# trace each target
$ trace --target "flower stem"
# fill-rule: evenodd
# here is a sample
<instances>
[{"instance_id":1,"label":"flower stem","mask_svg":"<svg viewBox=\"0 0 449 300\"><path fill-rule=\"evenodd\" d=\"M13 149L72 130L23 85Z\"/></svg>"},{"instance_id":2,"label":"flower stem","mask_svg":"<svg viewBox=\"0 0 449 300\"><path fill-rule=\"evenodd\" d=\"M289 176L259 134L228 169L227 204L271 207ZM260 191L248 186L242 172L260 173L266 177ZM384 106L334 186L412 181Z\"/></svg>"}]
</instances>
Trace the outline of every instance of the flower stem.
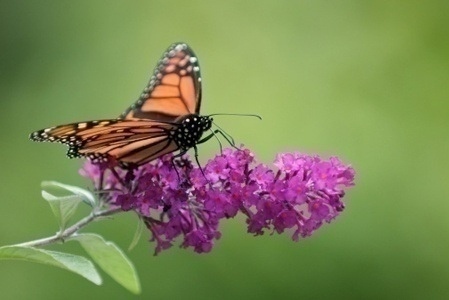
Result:
<instances>
[{"instance_id":1,"label":"flower stem","mask_svg":"<svg viewBox=\"0 0 449 300\"><path fill-rule=\"evenodd\" d=\"M17 244L14 246L27 247L38 247L48 245L59 241L63 242L63 241L76 233L80 229L84 227L90 223L99 219L116 213L122 211L120 207L114 207L101 211L93 212L73 225L61 232L59 232L52 236L44 238L23 243Z\"/></svg>"}]
</instances>

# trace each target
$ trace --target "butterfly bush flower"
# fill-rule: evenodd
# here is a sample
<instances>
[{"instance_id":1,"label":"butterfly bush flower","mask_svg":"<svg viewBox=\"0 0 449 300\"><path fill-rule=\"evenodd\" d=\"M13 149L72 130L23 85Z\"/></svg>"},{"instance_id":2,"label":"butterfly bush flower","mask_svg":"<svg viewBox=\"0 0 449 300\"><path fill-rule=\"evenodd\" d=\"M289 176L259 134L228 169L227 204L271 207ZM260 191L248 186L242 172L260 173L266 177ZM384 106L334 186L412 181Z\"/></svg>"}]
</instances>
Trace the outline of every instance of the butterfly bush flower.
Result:
<instances>
[{"instance_id":1,"label":"butterfly bush flower","mask_svg":"<svg viewBox=\"0 0 449 300\"><path fill-rule=\"evenodd\" d=\"M221 237L219 226L220 221L241 214L245 215L248 232L254 235L261 235L267 232L282 233L287 230L291 231L293 241L309 236L325 223L329 223L345 209L342 199L345 194L344 188L354 185L354 171L352 167L345 165L335 156L326 161L319 157L296 153L279 153L274 162L275 169L256 162L254 155L250 150L225 149L222 154L210 160L202 169L192 164L187 157L172 161L172 155L167 155L155 161L142 166L135 170L126 172L118 168L86 162L80 173L92 180L97 190L108 191L104 198L111 205L118 206L125 211L134 211L141 216L152 235L152 241L156 242L155 254L172 246L175 240L181 240L181 247L192 247L195 252L202 253L211 251L215 241Z\"/></svg>"}]
</instances>

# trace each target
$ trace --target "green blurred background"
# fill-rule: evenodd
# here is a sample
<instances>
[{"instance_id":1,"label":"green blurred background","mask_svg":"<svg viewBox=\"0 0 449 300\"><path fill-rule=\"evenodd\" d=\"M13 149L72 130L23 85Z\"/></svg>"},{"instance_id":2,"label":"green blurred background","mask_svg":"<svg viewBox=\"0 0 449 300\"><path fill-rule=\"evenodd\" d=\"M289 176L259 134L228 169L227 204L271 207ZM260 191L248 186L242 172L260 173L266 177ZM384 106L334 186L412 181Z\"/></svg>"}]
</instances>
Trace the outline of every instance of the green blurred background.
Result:
<instances>
[{"instance_id":1,"label":"green blurred background","mask_svg":"<svg viewBox=\"0 0 449 300\"><path fill-rule=\"evenodd\" d=\"M157 257L152 256L154 245L146 242L147 234L129 255L141 276L143 294L137 297L149 299L351 299L449 299L449 264L448 173L449 1L72 1L4 1L0 2L1 175L0 245L12 244L50 235L56 231L56 224L47 205L40 197L40 181L50 179L87 187L88 183L77 174L81 161L65 159L65 146L33 143L27 139L30 131L66 122L115 117L138 97L158 59L167 46L176 41L187 41L199 56L203 79L203 113L256 113L263 116L263 122L249 118L217 117L216 121L237 140L254 150L262 162L270 163L278 151L296 150L323 155L338 155L357 170L356 187L346 194L347 208L339 218L310 238L294 244L289 235L254 237L247 235L243 219L228 220L222 228L223 236L212 253L201 255L175 247ZM135 298L106 275L104 285L98 287L71 273L52 267L23 262L0 261L0 299L119 299ZM108 221L92 224L87 231L99 232L125 249L130 245L137 219L129 213ZM213 141L199 147L203 162L219 150ZM69 243L50 248L83 254L78 245Z\"/></svg>"}]
</instances>

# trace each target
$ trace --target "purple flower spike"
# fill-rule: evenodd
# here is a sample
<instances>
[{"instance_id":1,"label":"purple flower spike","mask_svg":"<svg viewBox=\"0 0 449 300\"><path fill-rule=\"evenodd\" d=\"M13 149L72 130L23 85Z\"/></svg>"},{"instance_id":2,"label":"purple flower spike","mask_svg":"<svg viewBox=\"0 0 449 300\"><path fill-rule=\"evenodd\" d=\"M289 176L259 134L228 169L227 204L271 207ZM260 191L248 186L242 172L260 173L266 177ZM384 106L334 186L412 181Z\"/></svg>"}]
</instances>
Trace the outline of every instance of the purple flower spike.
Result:
<instances>
[{"instance_id":1,"label":"purple flower spike","mask_svg":"<svg viewBox=\"0 0 449 300\"><path fill-rule=\"evenodd\" d=\"M168 155L128 172L112 166L100 166L87 162L80 171L81 175L90 178L99 191L111 190L103 198L111 205L119 206L125 211L133 210L139 214L152 234L152 240L156 242L155 254L171 247L176 239L182 239L181 246L185 248L192 247L196 253L205 253L211 251L215 241L222 236L218 228L221 220L234 217L239 213L246 215L247 231L255 235L263 235L265 231L281 233L287 230L293 231L292 239L296 241L301 237L308 237L325 223L329 223L344 210L342 199L345 193L343 189L354 185L354 171L352 167L344 165L336 156L324 161L319 157L296 153L279 153L274 163L276 169L271 169L265 165L256 163L253 153L247 149L225 149L222 154L212 159L201 169L190 162L187 156L172 162L172 155Z\"/></svg>"}]
</instances>

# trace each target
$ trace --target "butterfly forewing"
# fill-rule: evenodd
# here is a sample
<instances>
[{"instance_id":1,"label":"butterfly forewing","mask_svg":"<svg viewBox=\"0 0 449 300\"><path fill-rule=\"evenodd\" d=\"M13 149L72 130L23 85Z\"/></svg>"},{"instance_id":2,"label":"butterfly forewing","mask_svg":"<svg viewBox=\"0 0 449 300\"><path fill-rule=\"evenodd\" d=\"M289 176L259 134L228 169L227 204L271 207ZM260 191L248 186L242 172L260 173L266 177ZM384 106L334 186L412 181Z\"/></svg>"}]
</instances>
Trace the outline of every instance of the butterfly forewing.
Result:
<instances>
[{"instance_id":1,"label":"butterfly forewing","mask_svg":"<svg viewBox=\"0 0 449 300\"><path fill-rule=\"evenodd\" d=\"M141 119L125 120L115 119L117 120L106 120L76 123L58 126L38 131L31 134L30 138L35 141L47 141L63 143L69 146L68 157L87 157L95 161L100 161L110 156L122 162L135 164L139 165L152 160L162 155L175 151L179 148L173 140L168 138L170 132L176 129L175 124L150 120Z\"/></svg>"},{"instance_id":2,"label":"butterfly forewing","mask_svg":"<svg viewBox=\"0 0 449 300\"><path fill-rule=\"evenodd\" d=\"M189 114L198 114L200 110L201 100L201 79L198 60L192 49L186 43L175 43L167 49L158 63L148 84L138 100L122 114L119 118L126 119L137 118L159 120L172 121L181 116Z\"/></svg>"}]
</instances>

